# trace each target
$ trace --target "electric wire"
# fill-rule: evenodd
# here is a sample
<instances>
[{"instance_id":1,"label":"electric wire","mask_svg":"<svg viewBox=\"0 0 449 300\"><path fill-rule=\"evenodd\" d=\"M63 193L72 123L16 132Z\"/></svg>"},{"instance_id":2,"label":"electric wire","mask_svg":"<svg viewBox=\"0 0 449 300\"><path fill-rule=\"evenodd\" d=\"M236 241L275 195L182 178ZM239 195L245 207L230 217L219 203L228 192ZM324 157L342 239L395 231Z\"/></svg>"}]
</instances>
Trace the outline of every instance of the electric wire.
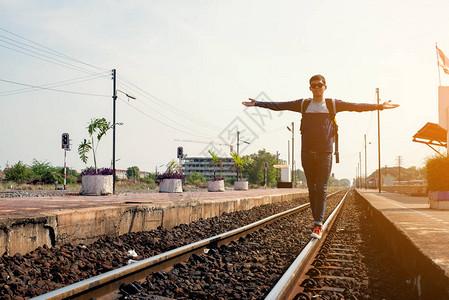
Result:
<instances>
[{"instance_id":1,"label":"electric wire","mask_svg":"<svg viewBox=\"0 0 449 300\"><path fill-rule=\"evenodd\" d=\"M188 135L190 135L203 138L211 139L210 137L202 135L195 134L191 132L182 130L171 125L161 121L152 116L138 108L137 108L126 101L120 97L116 97L119 99L124 103L126 104L135 110L146 116L155 121L165 126Z\"/></svg>"},{"instance_id":2,"label":"electric wire","mask_svg":"<svg viewBox=\"0 0 449 300\"><path fill-rule=\"evenodd\" d=\"M84 93L71 91L55 89L39 86L21 83L16 82L2 79L0 79L0 81L13 84L30 87L46 90L58 92L67 93L73 94L90 96L107 97L112 97L109 95L94 94L88 93Z\"/></svg>"},{"instance_id":3,"label":"electric wire","mask_svg":"<svg viewBox=\"0 0 449 300\"><path fill-rule=\"evenodd\" d=\"M165 109L164 108L164 107L159 105L155 105L146 101L142 101L142 99L148 99L147 97L139 92L137 92L138 98L137 96L137 101L138 101L149 108L153 111L154 111L169 121L175 123L184 128L188 128L186 124L175 121L174 119L168 116L172 116L174 112L170 110L169 109L169 113L163 113L159 110L154 107ZM124 86L125 87L127 91L131 91L135 92L135 90L131 88L127 85L120 84L120 86ZM201 124L199 125L202 126L202 127L213 131L213 134L217 134L215 130ZM196 130L188 129L192 132Z\"/></svg>"},{"instance_id":4,"label":"electric wire","mask_svg":"<svg viewBox=\"0 0 449 300\"><path fill-rule=\"evenodd\" d=\"M76 66L67 63L61 62L60 61L50 57L49 58L54 60L56 61L53 61L24 52L7 46L3 45L0 44L0 47L6 48L16 52L21 53L28 56L41 60L54 64L58 65L75 70L81 72L93 74L94 72L95 71L86 70ZM37 53L37 54L45 57L49 57L48 56ZM34 53L34 51L28 50L25 51L29 51Z\"/></svg>"},{"instance_id":5,"label":"electric wire","mask_svg":"<svg viewBox=\"0 0 449 300\"><path fill-rule=\"evenodd\" d=\"M197 124L209 130L213 128L219 130L220 128L214 125L209 124L191 115L168 104L166 102L159 99L136 86L136 88L142 91L143 91L143 93L138 91L135 92L145 99L149 100L150 102L155 103L160 107L161 107L184 118ZM134 90L135 89L125 83L120 83L125 86L129 89L133 89ZM133 86L135 86L134 83Z\"/></svg>"},{"instance_id":6,"label":"electric wire","mask_svg":"<svg viewBox=\"0 0 449 300\"><path fill-rule=\"evenodd\" d=\"M191 132L195 132L192 129L187 127L186 124L182 124L178 122L167 117L167 115L160 112L153 107L155 106L151 106L147 103L141 100L140 99L140 98L135 99L138 101L149 108L156 113L174 123L182 127L191 131Z\"/></svg>"},{"instance_id":7,"label":"electric wire","mask_svg":"<svg viewBox=\"0 0 449 300\"><path fill-rule=\"evenodd\" d=\"M93 65L79 60L66 55L62 53L45 46L26 38L15 33L0 27L0 31L1 30L15 36L20 38L31 43L39 46L43 48L51 51L55 53L54 55L58 55L72 61L77 62L90 67L97 69L101 71L107 71L108 69L106 68Z\"/></svg>"},{"instance_id":8,"label":"electric wire","mask_svg":"<svg viewBox=\"0 0 449 300\"><path fill-rule=\"evenodd\" d=\"M198 124L204 127L209 129L213 128L221 131L221 128L215 125L207 123L196 117L182 110L181 110L174 106L169 104L166 102L154 96L148 92L139 87L124 77L119 74L119 78L126 82L121 84L126 85L126 84L130 85L139 91L138 93L147 99L152 102L157 102L161 106L165 107L168 110L182 117Z\"/></svg>"},{"instance_id":9,"label":"electric wire","mask_svg":"<svg viewBox=\"0 0 449 300\"><path fill-rule=\"evenodd\" d=\"M103 78L109 75L110 74L99 73L97 74L90 75L86 77L85 77L70 79L62 81L46 84L37 85L36 87L29 87L0 92L0 97L14 95L18 94L27 93L39 90L46 87L47 88L52 88L62 86L79 83L93 80L101 78Z\"/></svg>"}]
</instances>

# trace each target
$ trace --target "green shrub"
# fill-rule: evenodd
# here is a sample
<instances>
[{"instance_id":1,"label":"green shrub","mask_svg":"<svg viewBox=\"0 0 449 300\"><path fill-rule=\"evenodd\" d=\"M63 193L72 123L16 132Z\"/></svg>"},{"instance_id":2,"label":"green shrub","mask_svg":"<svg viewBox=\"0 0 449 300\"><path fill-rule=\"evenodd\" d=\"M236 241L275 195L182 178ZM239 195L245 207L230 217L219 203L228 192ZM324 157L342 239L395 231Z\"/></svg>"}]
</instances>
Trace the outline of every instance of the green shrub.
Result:
<instances>
[{"instance_id":1,"label":"green shrub","mask_svg":"<svg viewBox=\"0 0 449 300\"><path fill-rule=\"evenodd\" d=\"M206 178L198 173L199 172L195 172L195 173L188 176L187 178L187 182L193 185L197 185L198 186L196 182L198 180L203 183L206 182Z\"/></svg>"},{"instance_id":2,"label":"green shrub","mask_svg":"<svg viewBox=\"0 0 449 300\"><path fill-rule=\"evenodd\" d=\"M426 168L428 187L428 191L449 191L449 158L446 156L441 156L437 157L429 158L426 164Z\"/></svg>"},{"instance_id":3,"label":"green shrub","mask_svg":"<svg viewBox=\"0 0 449 300\"><path fill-rule=\"evenodd\" d=\"M198 179L194 181L194 185L198 188L201 188L205 186L205 181L203 181Z\"/></svg>"},{"instance_id":4,"label":"green shrub","mask_svg":"<svg viewBox=\"0 0 449 300\"><path fill-rule=\"evenodd\" d=\"M140 181L141 182L149 184L155 184L155 182L154 178L148 177L144 177L146 178L141 178L139 179Z\"/></svg>"},{"instance_id":5,"label":"green shrub","mask_svg":"<svg viewBox=\"0 0 449 300\"><path fill-rule=\"evenodd\" d=\"M232 185L234 185L235 181L237 181L237 177L231 177L229 178L225 178L224 180L225 184Z\"/></svg>"},{"instance_id":6,"label":"green shrub","mask_svg":"<svg viewBox=\"0 0 449 300\"><path fill-rule=\"evenodd\" d=\"M45 184L54 184L55 180L56 181L60 183L63 183L64 179L63 175L59 173L48 170L43 174L42 174L39 181Z\"/></svg>"},{"instance_id":7,"label":"green shrub","mask_svg":"<svg viewBox=\"0 0 449 300\"><path fill-rule=\"evenodd\" d=\"M14 181L16 183L23 183L27 181L32 178L33 173L32 173L31 169L20 161L17 163L9 169L5 170L6 180L10 181Z\"/></svg>"}]
</instances>

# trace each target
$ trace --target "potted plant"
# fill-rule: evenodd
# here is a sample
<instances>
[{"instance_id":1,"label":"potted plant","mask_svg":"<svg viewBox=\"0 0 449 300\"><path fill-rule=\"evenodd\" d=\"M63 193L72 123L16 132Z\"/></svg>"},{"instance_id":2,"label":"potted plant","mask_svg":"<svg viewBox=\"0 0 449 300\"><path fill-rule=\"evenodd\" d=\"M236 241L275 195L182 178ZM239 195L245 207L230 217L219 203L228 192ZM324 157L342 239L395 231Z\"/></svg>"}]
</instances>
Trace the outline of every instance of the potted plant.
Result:
<instances>
[{"instance_id":1,"label":"potted plant","mask_svg":"<svg viewBox=\"0 0 449 300\"><path fill-rule=\"evenodd\" d=\"M159 183L159 192L170 193L183 193L182 184L182 180L184 177L179 170L179 165L173 160L167 164L167 170L162 174L156 176L156 182Z\"/></svg>"},{"instance_id":2,"label":"potted plant","mask_svg":"<svg viewBox=\"0 0 449 300\"><path fill-rule=\"evenodd\" d=\"M223 192L224 190L224 178L217 178L216 175L216 167L217 165L221 167L222 169L223 165L220 159L215 153L210 150L208 151L212 158L214 177L213 179L207 182L207 188L209 192Z\"/></svg>"},{"instance_id":3,"label":"potted plant","mask_svg":"<svg viewBox=\"0 0 449 300\"><path fill-rule=\"evenodd\" d=\"M85 169L82 173L82 188L79 194L86 195L108 195L112 194L113 190L113 169L106 168L98 169L92 167Z\"/></svg>"},{"instance_id":4,"label":"potted plant","mask_svg":"<svg viewBox=\"0 0 449 300\"><path fill-rule=\"evenodd\" d=\"M449 171L448 173L449 165L449 159L446 154L446 156L440 156L431 158L427 160L426 167L427 177L429 196L430 208L439 209L449 210Z\"/></svg>"},{"instance_id":5,"label":"potted plant","mask_svg":"<svg viewBox=\"0 0 449 300\"><path fill-rule=\"evenodd\" d=\"M78 153L82 161L87 164L88 159L87 152L92 151L95 168L88 168L82 172L82 188L79 194L88 195L108 195L113 193L113 170L104 168L100 169L97 168L96 153L100 140L112 126L104 117L100 119L92 119L87 128L90 136L90 140L85 139L78 147ZM96 139L96 145L94 144Z\"/></svg>"},{"instance_id":6,"label":"potted plant","mask_svg":"<svg viewBox=\"0 0 449 300\"><path fill-rule=\"evenodd\" d=\"M231 152L230 154L234 161L234 165L237 175L237 181L234 182L234 190L248 190L248 181L244 181L243 178L243 170L245 166L249 163L249 157L242 158L239 154L235 152Z\"/></svg>"}]
</instances>

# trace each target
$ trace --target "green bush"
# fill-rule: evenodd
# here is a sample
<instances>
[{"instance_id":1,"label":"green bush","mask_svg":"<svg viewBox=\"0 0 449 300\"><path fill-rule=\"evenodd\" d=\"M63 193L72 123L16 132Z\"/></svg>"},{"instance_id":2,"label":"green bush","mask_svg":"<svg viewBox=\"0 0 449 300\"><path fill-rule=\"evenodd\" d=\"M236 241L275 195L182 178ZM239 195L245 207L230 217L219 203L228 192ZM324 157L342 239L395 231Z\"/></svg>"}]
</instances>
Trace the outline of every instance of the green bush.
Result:
<instances>
[{"instance_id":1,"label":"green bush","mask_svg":"<svg viewBox=\"0 0 449 300\"><path fill-rule=\"evenodd\" d=\"M154 178L148 177L144 177L146 178L140 178L140 182L146 183L149 184L154 184L155 182Z\"/></svg>"},{"instance_id":2,"label":"green bush","mask_svg":"<svg viewBox=\"0 0 449 300\"><path fill-rule=\"evenodd\" d=\"M196 183L198 180L202 183L206 182L206 178L198 173L199 172L195 172L195 173L188 176L187 181L189 183L193 185L197 185L198 187L198 184Z\"/></svg>"},{"instance_id":3,"label":"green bush","mask_svg":"<svg viewBox=\"0 0 449 300\"><path fill-rule=\"evenodd\" d=\"M33 175L31 169L20 161L17 163L9 169L5 170L6 180L11 181L13 181L18 184L23 183L31 179Z\"/></svg>"},{"instance_id":4,"label":"green bush","mask_svg":"<svg viewBox=\"0 0 449 300\"><path fill-rule=\"evenodd\" d=\"M56 181L60 183L63 183L64 179L63 174L62 174L55 172L49 171L47 171L43 174L42 174L39 181L45 184L54 184L55 182Z\"/></svg>"},{"instance_id":5,"label":"green bush","mask_svg":"<svg viewBox=\"0 0 449 300\"><path fill-rule=\"evenodd\" d=\"M224 180L225 184L232 185L234 185L235 181L237 181L237 177L232 177L230 178L225 178Z\"/></svg>"},{"instance_id":6,"label":"green bush","mask_svg":"<svg viewBox=\"0 0 449 300\"><path fill-rule=\"evenodd\" d=\"M126 174L127 178L130 179L139 180L140 176L140 171L138 167L136 166L132 166L127 169Z\"/></svg>"},{"instance_id":7,"label":"green bush","mask_svg":"<svg viewBox=\"0 0 449 300\"><path fill-rule=\"evenodd\" d=\"M428 191L449 191L449 158L446 156L439 156L428 159L426 164L426 168L428 187Z\"/></svg>"}]
</instances>

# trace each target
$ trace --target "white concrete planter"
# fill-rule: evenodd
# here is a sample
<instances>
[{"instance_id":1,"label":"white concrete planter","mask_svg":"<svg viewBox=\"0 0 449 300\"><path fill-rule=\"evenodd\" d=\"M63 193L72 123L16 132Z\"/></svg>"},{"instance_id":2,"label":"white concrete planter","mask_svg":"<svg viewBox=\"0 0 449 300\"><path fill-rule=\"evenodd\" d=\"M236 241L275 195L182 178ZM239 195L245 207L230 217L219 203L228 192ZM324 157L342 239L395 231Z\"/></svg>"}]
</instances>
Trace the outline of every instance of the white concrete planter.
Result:
<instances>
[{"instance_id":1,"label":"white concrete planter","mask_svg":"<svg viewBox=\"0 0 449 300\"><path fill-rule=\"evenodd\" d=\"M430 208L432 209L449 210L449 191L431 191L429 192L429 196Z\"/></svg>"},{"instance_id":2,"label":"white concrete planter","mask_svg":"<svg viewBox=\"0 0 449 300\"><path fill-rule=\"evenodd\" d=\"M207 182L207 190L210 192L224 192L225 188L224 187L224 180L222 180L212 181L212 180Z\"/></svg>"},{"instance_id":3,"label":"white concrete planter","mask_svg":"<svg viewBox=\"0 0 449 300\"><path fill-rule=\"evenodd\" d=\"M113 193L113 175L82 175L82 188L79 194L86 195L109 195Z\"/></svg>"},{"instance_id":4,"label":"white concrete planter","mask_svg":"<svg viewBox=\"0 0 449 300\"><path fill-rule=\"evenodd\" d=\"M164 179L160 182L159 191L159 192L164 193L181 193L183 192L182 185L182 180L180 179Z\"/></svg>"},{"instance_id":5,"label":"white concrete planter","mask_svg":"<svg viewBox=\"0 0 449 300\"><path fill-rule=\"evenodd\" d=\"M248 190L248 181L235 181L234 184L234 190Z\"/></svg>"}]
</instances>

